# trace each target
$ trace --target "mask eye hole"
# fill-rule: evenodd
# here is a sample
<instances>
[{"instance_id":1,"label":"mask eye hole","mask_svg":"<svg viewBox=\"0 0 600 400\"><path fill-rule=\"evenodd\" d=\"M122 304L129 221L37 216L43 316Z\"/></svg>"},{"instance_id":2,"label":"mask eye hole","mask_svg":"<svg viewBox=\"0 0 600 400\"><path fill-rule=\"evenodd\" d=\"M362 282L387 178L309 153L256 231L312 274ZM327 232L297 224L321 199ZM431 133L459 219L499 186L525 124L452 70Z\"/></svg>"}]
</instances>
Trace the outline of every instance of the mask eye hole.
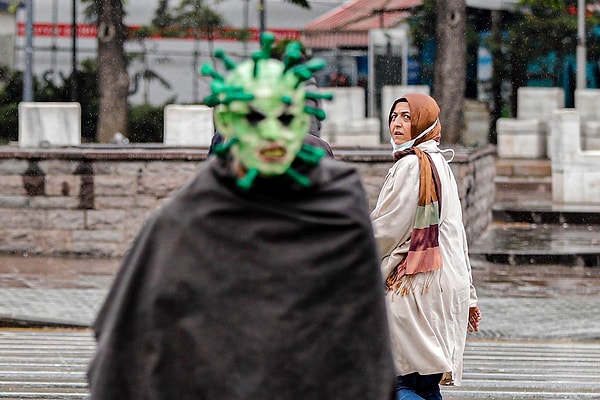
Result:
<instances>
[{"instance_id":1,"label":"mask eye hole","mask_svg":"<svg viewBox=\"0 0 600 400\"><path fill-rule=\"evenodd\" d=\"M251 112L246 115L246 118L251 125L255 126L259 124L265 118L264 114L261 113L255 110L252 110Z\"/></svg>"},{"instance_id":2,"label":"mask eye hole","mask_svg":"<svg viewBox=\"0 0 600 400\"><path fill-rule=\"evenodd\" d=\"M294 118L293 114L285 113L279 116L279 118L278 118L282 125L286 127L290 126Z\"/></svg>"}]
</instances>

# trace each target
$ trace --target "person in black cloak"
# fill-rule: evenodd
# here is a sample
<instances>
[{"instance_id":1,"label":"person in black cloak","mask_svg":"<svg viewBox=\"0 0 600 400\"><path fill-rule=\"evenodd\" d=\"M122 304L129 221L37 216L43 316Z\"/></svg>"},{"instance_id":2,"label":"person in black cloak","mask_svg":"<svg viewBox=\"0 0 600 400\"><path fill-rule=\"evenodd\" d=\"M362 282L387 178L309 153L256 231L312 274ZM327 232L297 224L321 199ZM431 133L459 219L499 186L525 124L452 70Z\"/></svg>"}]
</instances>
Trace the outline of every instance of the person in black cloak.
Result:
<instances>
[{"instance_id":1,"label":"person in black cloak","mask_svg":"<svg viewBox=\"0 0 600 400\"><path fill-rule=\"evenodd\" d=\"M94 323L97 351L87 371L92 400L158 399L162 400L301 399L387 400L393 397L394 378L381 278L366 197L357 172L348 165L324 156L325 150L303 143L311 113L324 118L322 111L305 106L304 98L317 95L306 92L302 82L325 64L318 60L297 64L294 44L290 44L284 63L267 57L273 34L266 33L261 36L262 49L249 60L237 66L222 53L217 53L230 71L226 80L209 65L203 66L203 73L213 76L212 92L205 103L215 107L215 123L226 139L186 185L148 219L125 256L114 283Z\"/></svg>"}]
</instances>

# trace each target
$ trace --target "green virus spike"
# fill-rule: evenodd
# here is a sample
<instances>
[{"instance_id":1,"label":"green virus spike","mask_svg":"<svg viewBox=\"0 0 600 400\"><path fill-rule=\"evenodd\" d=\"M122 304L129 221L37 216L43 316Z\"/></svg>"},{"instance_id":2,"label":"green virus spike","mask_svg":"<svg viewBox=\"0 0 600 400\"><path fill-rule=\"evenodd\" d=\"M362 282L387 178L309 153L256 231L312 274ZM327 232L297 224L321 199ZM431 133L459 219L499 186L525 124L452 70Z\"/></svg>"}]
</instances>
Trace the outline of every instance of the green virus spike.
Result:
<instances>
[{"instance_id":1,"label":"green virus spike","mask_svg":"<svg viewBox=\"0 0 600 400\"><path fill-rule=\"evenodd\" d=\"M285 96L281 96L280 101L281 99L281 102L287 105L291 105L293 102L293 101L292 97L283 95Z\"/></svg>"},{"instance_id":2,"label":"green virus spike","mask_svg":"<svg viewBox=\"0 0 600 400\"><path fill-rule=\"evenodd\" d=\"M246 93L233 93L225 96L225 97L222 101L222 103L228 105L235 101L241 101L248 102L253 100L254 99L254 95Z\"/></svg>"},{"instance_id":3,"label":"green virus spike","mask_svg":"<svg viewBox=\"0 0 600 400\"><path fill-rule=\"evenodd\" d=\"M304 111L309 114L314 115L318 120L322 121L326 118L326 114L325 111L319 108L309 107L311 106L304 106Z\"/></svg>"},{"instance_id":4,"label":"green virus spike","mask_svg":"<svg viewBox=\"0 0 600 400\"><path fill-rule=\"evenodd\" d=\"M259 171L255 168L251 168L253 169L248 170L246 174L243 178L239 178L236 182L238 186L239 187L244 190L249 190L252 186L256 178L259 174Z\"/></svg>"},{"instance_id":5,"label":"green virus spike","mask_svg":"<svg viewBox=\"0 0 600 400\"><path fill-rule=\"evenodd\" d=\"M227 56L225 52L221 49L217 49L214 53L215 57L222 60L227 71L229 71L235 69L237 65L232 59Z\"/></svg>"},{"instance_id":6,"label":"green virus spike","mask_svg":"<svg viewBox=\"0 0 600 400\"><path fill-rule=\"evenodd\" d=\"M305 64L300 65L296 66L292 69L292 73L297 77L299 81L298 84L307 80L311 78L313 74L313 72L308 68L307 68Z\"/></svg>"},{"instance_id":7,"label":"green virus spike","mask_svg":"<svg viewBox=\"0 0 600 400\"><path fill-rule=\"evenodd\" d=\"M261 50L258 51L252 54L252 59L254 60L255 64L254 76L256 77L257 68L256 66L259 60L265 60L271 58L272 48L273 44L275 41L275 35L270 32L263 32L260 37Z\"/></svg>"},{"instance_id":8,"label":"green virus spike","mask_svg":"<svg viewBox=\"0 0 600 400\"><path fill-rule=\"evenodd\" d=\"M332 100L333 98L334 97L332 93L309 92L308 92L306 92L305 95L305 99L319 100L323 99L324 100Z\"/></svg>"},{"instance_id":9,"label":"green virus spike","mask_svg":"<svg viewBox=\"0 0 600 400\"><path fill-rule=\"evenodd\" d=\"M225 96L222 100L222 104L230 104L235 101L243 101L247 102L252 100L256 97L252 94L244 92L242 88L233 86L229 86L224 89Z\"/></svg>"},{"instance_id":10,"label":"green virus spike","mask_svg":"<svg viewBox=\"0 0 600 400\"><path fill-rule=\"evenodd\" d=\"M271 57L272 47L275 41L275 35L271 32L263 32L260 36L261 51L262 51L266 58L270 58Z\"/></svg>"},{"instance_id":11,"label":"green virus spike","mask_svg":"<svg viewBox=\"0 0 600 400\"><path fill-rule=\"evenodd\" d=\"M215 147L215 153L218 156L222 158L226 157L232 146L239 142L239 138L232 138L231 140L217 144Z\"/></svg>"},{"instance_id":12,"label":"green virus spike","mask_svg":"<svg viewBox=\"0 0 600 400\"><path fill-rule=\"evenodd\" d=\"M222 103L218 95L214 94L209 94L204 98L204 102L206 106L210 107L214 107Z\"/></svg>"},{"instance_id":13,"label":"green virus spike","mask_svg":"<svg viewBox=\"0 0 600 400\"><path fill-rule=\"evenodd\" d=\"M303 175L294 169L290 167L285 172L285 174L289 176L300 185L304 187L309 187L311 183L310 179L304 175Z\"/></svg>"},{"instance_id":14,"label":"green virus spike","mask_svg":"<svg viewBox=\"0 0 600 400\"><path fill-rule=\"evenodd\" d=\"M321 148L306 144L303 144L300 150L297 154L298 157L307 163L313 165L317 165L321 159L325 156L326 152L323 148Z\"/></svg>"},{"instance_id":15,"label":"green virus spike","mask_svg":"<svg viewBox=\"0 0 600 400\"><path fill-rule=\"evenodd\" d=\"M211 76L214 80L224 81L224 77L215 70L211 64L207 63L206 63L201 67L200 71L202 75L207 76Z\"/></svg>"},{"instance_id":16,"label":"green virus spike","mask_svg":"<svg viewBox=\"0 0 600 400\"><path fill-rule=\"evenodd\" d=\"M210 85L211 91L215 94L223 93L226 89L228 86L223 82L225 81L216 80L212 80L212 81Z\"/></svg>"},{"instance_id":17,"label":"green virus spike","mask_svg":"<svg viewBox=\"0 0 600 400\"><path fill-rule=\"evenodd\" d=\"M253 77L255 80L258 76L258 69L259 61L264 58L262 52L257 52L252 55L253 62L254 60L253 69Z\"/></svg>"},{"instance_id":18,"label":"green virus spike","mask_svg":"<svg viewBox=\"0 0 600 400\"><path fill-rule=\"evenodd\" d=\"M326 65L326 61L322 59L316 58L308 61L304 64L307 68L313 72L313 73L322 70Z\"/></svg>"},{"instance_id":19,"label":"green virus spike","mask_svg":"<svg viewBox=\"0 0 600 400\"><path fill-rule=\"evenodd\" d=\"M284 73L288 71L292 67L298 64L302 59L301 46L299 42L292 42L287 45L283 60L284 64Z\"/></svg>"}]
</instances>

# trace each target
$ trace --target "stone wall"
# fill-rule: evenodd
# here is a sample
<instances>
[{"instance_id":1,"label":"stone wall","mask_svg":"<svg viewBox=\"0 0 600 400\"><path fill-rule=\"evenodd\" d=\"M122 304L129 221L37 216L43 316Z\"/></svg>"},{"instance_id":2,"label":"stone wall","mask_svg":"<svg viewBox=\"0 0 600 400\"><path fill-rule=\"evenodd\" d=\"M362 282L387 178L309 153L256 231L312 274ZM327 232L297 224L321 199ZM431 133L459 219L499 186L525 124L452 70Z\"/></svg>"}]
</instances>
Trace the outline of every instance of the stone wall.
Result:
<instances>
[{"instance_id":1,"label":"stone wall","mask_svg":"<svg viewBox=\"0 0 600 400\"><path fill-rule=\"evenodd\" d=\"M150 213L158 207L193 175L197 168L206 158L206 149L171 149L163 147L96 148L84 146L66 149L20 149L9 146L0 148L0 253L118 257L122 256ZM458 150L452 166L456 175L462 200L468 238L473 238L484 230L491 220L491 208L493 200L494 148L471 152ZM370 150L354 150L334 149L338 158L354 164L361 175L372 209L387 171L393 163L387 147Z\"/></svg>"}]
</instances>

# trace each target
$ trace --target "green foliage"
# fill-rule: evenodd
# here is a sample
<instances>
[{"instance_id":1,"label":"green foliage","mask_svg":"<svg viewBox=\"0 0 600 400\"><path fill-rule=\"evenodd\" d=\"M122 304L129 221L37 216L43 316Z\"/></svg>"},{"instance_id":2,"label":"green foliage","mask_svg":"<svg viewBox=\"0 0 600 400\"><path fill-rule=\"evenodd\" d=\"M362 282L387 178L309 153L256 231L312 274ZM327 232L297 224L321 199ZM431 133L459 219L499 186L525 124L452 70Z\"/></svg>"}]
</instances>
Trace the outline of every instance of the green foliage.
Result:
<instances>
[{"instance_id":1,"label":"green foliage","mask_svg":"<svg viewBox=\"0 0 600 400\"><path fill-rule=\"evenodd\" d=\"M564 1L556 1L528 0L531 12L520 15L508 29L509 33L509 42L512 52L530 59L555 51L564 54L574 52L576 47L577 17L566 13L564 7ZM561 8L558 3L563 3Z\"/></svg>"},{"instance_id":2,"label":"green foliage","mask_svg":"<svg viewBox=\"0 0 600 400\"><path fill-rule=\"evenodd\" d=\"M16 13L20 5L22 5L22 1L20 0L11 0L8 2L8 6L7 11L10 13Z\"/></svg>"},{"instance_id":3,"label":"green foliage","mask_svg":"<svg viewBox=\"0 0 600 400\"><path fill-rule=\"evenodd\" d=\"M310 5L307 0L284 0L287 1L289 3L296 5L297 5L303 8L310 9Z\"/></svg>"},{"instance_id":4,"label":"green foliage","mask_svg":"<svg viewBox=\"0 0 600 400\"><path fill-rule=\"evenodd\" d=\"M186 36L191 33L195 38L200 38L206 34L211 35L216 30L222 28L223 23L220 15L207 5L205 0L180 0L179 4L174 8L170 8L167 0L161 0L155 12L155 15L152 21L152 26L158 29L162 35L175 37Z\"/></svg>"},{"instance_id":5,"label":"green foliage","mask_svg":"<svg viewBox=\"0 0 600 400\"><path fill-rule=\"evenodd\" d=\"M410 33L412 39L412 43L417 49L422 49L429 40L435 39L436 27L436 9L435 0L424 0L422 7L421 7L414 12L408 21Z\"/></svg>"},{"instance_id":6,"label":"green foliage","mask_svg":"<svg viewBox=\"0 0 600 400\"><path fill-rule=\"evenodd\" d=\"M98 81L97 66L96 60L87 59L81 63L81 68L77 73L77 100L81 104L82 116L82 139L90 142L95 141L96 135L97 120L99 113L99 106L100 102L97 84Z\"/></svg>"},{"instance_id":7,"label":"green foliage","mask_svg":"<svg viewBox=\"0 0 600 400\"><path fill-rule=\"evenodd\" d=\"M154 106L147 104L143 105L131 106L129 110L128 127L128 139L132 142L144 143L149 142L154 142L163 143L164 106Z\"/></svg>"},{"instance_id":8,"label":"green foliage","mask_svg":"<svg viewBox=\"0 0 600 400\"><path fill-rule=\"evenodd\" d=\"M33 77L33 87L34 101L41 102L67 102L72 101L71 94L73 80L75 80L77 90L75 100L80 103L82 114L82 140L87 141L93 141L95 137L98 112L99 97L96 85L97 79L96 65L94 61L84 59L81 69L69 76L60 76L62 82L58 83L51 79L49 71L41 77ZM18 118L18 103L22 100L23 86L23 72L15 71L9 74L5 72L2 76L8 76L4 79L0 79L5 85L0 92L0 108L2 112L0 119L0 141L16 140L18 133L18 123L14 120Z\"/></svg>"},{"instance_id":9,"label":"green foliage","mask_svg":"<svg viewBox=\"0 0 600 400\"><path fill-rule=\"evenodd\" d=\"M6 144L11 141L14 141L18 140L18 103L11 103L7 104L0 104L0 144Z\"/></svg>"},{"instance_id":10,"label":"green foliage","mask_svg":"<svg viewBox=\"0 0 600 400\"><path fill-rule=\"evenodd\" d=\"M0 144L5 144L11 141L18 140L18 103L21 101L23 89L23 73L18 71L12 72L5 68L2 74L2 79L0 79L3 88L0 92Z\"/></svg>"},{"instance_id":11,"label":"green foliage","mask_svg":"<svg viewBox=\"0 0 600 400\"><path fill-rule=\"evenodd\" d=\"M519 4L520 11L524 13L530 13L535 14L540 17L557 17L561 15L568 6L577 6L577 0L521 0Z\"/></svg>"},{"instance_id":12,"label":"green foliage","mask_svg":"<svg viewBox=\"0 0 600 400\"><path fill-rule=\"evenodd\" d=\"M17 103L21 101L23 90L23 73L20 71L16 71L12 72L6 72L6 78L2 80L4 86L0 94L0 105L4 105L12 103Z\"/></svg>"},{"instance_id":13,"label":"green foliage","mask_svg":"<svg viewBox=\"0 0 600 400\"><path fill-rule=\"evenodd\" d=\"M81 69L74 76L62 77L62 84L56 84L46 76L39 78L34 76L34 101L71 102L70 95L71 81L74 77L77 81L77 96L76 101L80 102L82 113L82 141L87 142L95 141L99 102L99 95L97 85L97 67L95 61L89 60L83 60ZM18 140L18 103L22 100L23 84L23 74L19 71L10 72L5 69L0 69L0 84L4 87L0 92L0 143L5 144L9 142ZM139 105L141 106L130 106L128 131L130 142L163 142L163 106Z\"/></svg>"}]
</instances>

